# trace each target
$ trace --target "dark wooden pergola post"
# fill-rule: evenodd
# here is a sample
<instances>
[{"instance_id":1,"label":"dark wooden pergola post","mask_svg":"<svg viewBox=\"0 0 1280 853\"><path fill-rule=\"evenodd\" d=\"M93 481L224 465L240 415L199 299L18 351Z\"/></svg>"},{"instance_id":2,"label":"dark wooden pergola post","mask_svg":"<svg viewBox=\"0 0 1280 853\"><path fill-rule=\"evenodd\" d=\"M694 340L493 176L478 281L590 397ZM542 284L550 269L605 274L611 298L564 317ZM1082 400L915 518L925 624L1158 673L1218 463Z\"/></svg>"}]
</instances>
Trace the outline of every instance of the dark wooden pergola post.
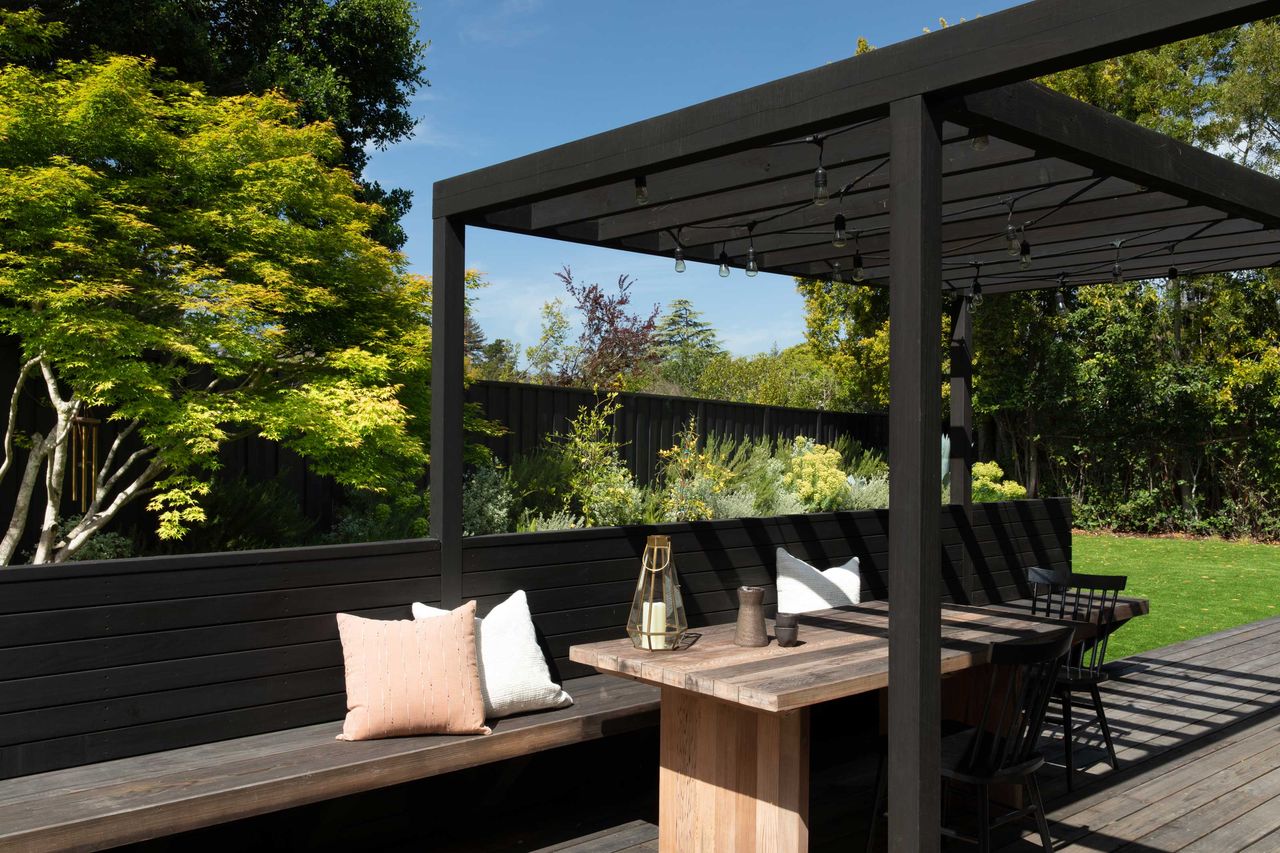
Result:
<instances>
[{"instance_id":1,"label":"dark wooden pergola post","mask_svg":"<svg viewBox=\"0 0 1280 853\"><path fill-rule=\"evenodd\" d=\"M465 227L459 218L439 217L434 220L432 299L432 388L430 457L430 534L439 540L441 551L441 602L446 608L461 605L463 450L465 258Z\"/></svg>"},{"instance_id":2,"label":"dark wooden pergola post","mask_svg":"<svg viewBox=\"0 0 1280 853\"><path fill-rule=\"evenodd\" d=\"M933 104L920 95L891 103L890 370L890 503L888 537L889 553L889 750L888 773L890 850L937 851L940 844L940 497L940 357L942 245L941 223L942 193L941 120Z\"/></svg>"}]
</instances>

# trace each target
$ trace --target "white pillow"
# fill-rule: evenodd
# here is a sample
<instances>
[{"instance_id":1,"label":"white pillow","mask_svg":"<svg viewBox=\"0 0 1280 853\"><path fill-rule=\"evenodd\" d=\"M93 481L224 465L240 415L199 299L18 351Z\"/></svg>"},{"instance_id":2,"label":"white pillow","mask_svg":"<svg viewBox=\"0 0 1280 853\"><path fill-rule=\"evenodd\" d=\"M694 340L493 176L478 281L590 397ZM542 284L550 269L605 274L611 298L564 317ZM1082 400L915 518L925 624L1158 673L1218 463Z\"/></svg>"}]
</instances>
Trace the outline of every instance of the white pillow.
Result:
<instances>
[{"instance_id":1,"label":"white pillow","mask_svg":"<svg viewBox=\"0 0 1280 853\"><path fill-rule=\"evenodd\" d=\"M477 662L486 717L492 719L529 711L564 707L572 704L572 698L551 680L549 669L538 642L524 590L517 590L507 599L493 608L486 617L476 619ZM419 620L447 615L450 611L415 602L412 606L413 617Z\"/></svg>"},{"instance_id":2,"label":"white pillow","mask_svg":"<svg viewBox=\"0 0 1280 853\"><path fill-rule=\"evenodd\" d=\"M777 573L778 612L786 613L803 613L860 603L860 590L859 559L855 556L844 565L820 571L781 548L776 551Z\"/></svg>"}]
</instances>

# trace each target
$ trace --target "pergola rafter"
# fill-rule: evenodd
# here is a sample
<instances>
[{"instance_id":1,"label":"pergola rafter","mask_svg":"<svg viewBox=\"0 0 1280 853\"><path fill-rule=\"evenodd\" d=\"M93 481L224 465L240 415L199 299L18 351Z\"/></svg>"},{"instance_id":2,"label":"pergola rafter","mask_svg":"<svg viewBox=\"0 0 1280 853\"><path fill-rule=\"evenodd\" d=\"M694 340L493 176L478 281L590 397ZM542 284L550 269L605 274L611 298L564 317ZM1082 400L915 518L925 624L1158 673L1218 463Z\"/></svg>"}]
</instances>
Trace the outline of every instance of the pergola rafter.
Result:
<instances>
[{"instance_id":1,"label":"pergola rafter","mask_svg":"<svg viewBox=\"0 0 1280 853\"><path fill-rule=\"evenodd\" d=\"M1031 3L767 84L436 183L433 331L432 531L441 541L444 602L461 601L462 357L464 227L471 225L671 258L678 245L688 262L716 263L722 252L739 267L751 246L760 270L810 278L849 274L855 252L862 254L866 286L887 287L890 298L890 648L890 841L894 849L935 850L938 845L939 448L938 444L941 294L952 294L952 501L967 504L972 425L968 314L963 296L978 273L986 294L1107 283L1117 260L1128 280L1163 277L1172 266L1185 274L1252 269L1280 263L1280 182L1025 81L1046 74L1280 13L1280 0L1037 0ZM814 172L820 162L827 173L831 201L814 204ZM1010 254L1006 228L1033 249L1029 266ZM836 213L845 216L849 240L839 247L831 240ZM643 181L648 204L637 199L637 181Z\"/></svg>"}]
</instances>

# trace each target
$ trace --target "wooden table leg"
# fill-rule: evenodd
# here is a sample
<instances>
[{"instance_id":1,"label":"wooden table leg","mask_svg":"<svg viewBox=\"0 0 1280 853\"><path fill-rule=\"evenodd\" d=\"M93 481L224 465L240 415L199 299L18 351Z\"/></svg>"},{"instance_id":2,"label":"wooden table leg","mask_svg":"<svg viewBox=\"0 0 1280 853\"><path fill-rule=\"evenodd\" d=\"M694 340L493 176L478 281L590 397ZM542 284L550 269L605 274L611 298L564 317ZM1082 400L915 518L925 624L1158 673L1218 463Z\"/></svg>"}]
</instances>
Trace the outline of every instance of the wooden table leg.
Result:
<instances>
[{"instance_id":1,"label":"wooden table leg","mask_svg":"<svg viewBox=\"0 0 1280 853\"><path fill-rule=\"evenodd\" d=\"M794 853L808 848L809 710L770 714L672 688L662 688L659 846L662 853L702 853L706 851L757 851L761 853Z\"/></svg>"}]
</instances>

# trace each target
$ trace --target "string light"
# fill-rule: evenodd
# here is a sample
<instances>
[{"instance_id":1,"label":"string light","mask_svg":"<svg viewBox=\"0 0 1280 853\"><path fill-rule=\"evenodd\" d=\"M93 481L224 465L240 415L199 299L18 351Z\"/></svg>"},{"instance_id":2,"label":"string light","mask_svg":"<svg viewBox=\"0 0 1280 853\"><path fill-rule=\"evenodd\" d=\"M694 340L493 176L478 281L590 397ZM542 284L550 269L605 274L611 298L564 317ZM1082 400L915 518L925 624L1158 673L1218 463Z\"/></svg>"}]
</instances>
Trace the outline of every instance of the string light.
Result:
<instances>
[{"instance_id":1,"label":"string light","mask_svg":"<svg viewBox=\"0 0 1280 853\"><path fill-rule=\"evenodd\" d=\"M818 164L814 174L814 188L813 203L817 206L824 206L830 200L830 194L828 186L828 176L822 162L823 150L822 137L815 137L814 141L818 148Z\"/></svg>"},{"instance_id":2,"label":"string light","mask_svg":"<svg viewBox=\"0 0 1280 853\"><path fill-rule=\"evenodd\" d=\"M1030 268L1032 261L1032 256L1031 245L1024 237L1020 243L1019 250L1020 262L1019 267L1024 270Z\"/></svg>"},{"instance_id":3,"label":"string light","mask_svg":"<svg viewBox=\"0 0 1280 853\"><path fill-rule=\"evenodd\" d=\"M1016 257L1020 255L1021 247L1021 240L1017 228L1010 222L1006 228L1006 233L1007 253L1011 256Z\"/></svg>"},{"instance_id":4,"label":"string light","mask_svg":"<svg viewBox=\"0 0 1280 853\"><path fill-rule=\"evenodd\" d=\"M1115 248L1115 260L1112 267L1112 280L1114 284L1121 284L1124 280L1124 273L1120 258L1120 250L1123 241L1119 240L1113 242Z\"/></svg>"},{"instance_id":5,"label":"string light","mask_svg":"<svg viewBox=\"0 0 1280 853\"><path fill-rule=\"evenodd\" d=\"M1179 270L1175 267L1170 267L1167 274L1168 284L1175 287L1179 282Z\"/></svg>"},{"instance_id":6,"label":"string light","mask_svg":"<svg viewBox=\"0 0 1280 853\"><path fill-rule=\"evenodd\" d=\"M981 133L971 138L971 145L974 151L980 152L988 149L990 142L989 135L985 133Z\"/></svg>"},{"instance_id":7,"label":"string light","mask_svg":"<svg viewBox=\"0 0 1280 853\"><path fill-rule=\"evenodd\" d=\"M649 194L646 176L640 176L635 178L634 184L635 190L635 203L642 206L648 204L649 200Z\"/></svg>"},{"instance_id":8,"label":"string light","mask_svg":"<svg viewBox=\"0 0 1280 853\"><path fill-rule=\"evenodd\" d=\"M749 241L747 260L745 271L746 276L751 277L755 277L759 271L756 259L752 234L754 227L754 223L748 227Z\"/></svg>"},{"instance_id":9,"label":"string light","mask_svg":"<svg viewBox=\"0 0 1280 853\"><path fill-rule=\"evenodd\" d=\"M1055 293L1055 301L1057 313L1061 316L1065 316L1068 312L1068 308L1065 297L1066 279L1066 272L1060 272L1058 276L1058 288Z\"/></svg>"},{"instance_id":10,"label":"string light","mask_svg":"<svg viewBox=\"0 0 1280 853\"><path fill-rule=\"evenodd\" d=\"M833 248L844 248L847 244L846 219L842 214L836 214L834 221L834 232L832 242Z\"/></svg>"},{"instance_id":11,"label":"string light","mask_svg":"<svg viewBox=\"0 0 1280 853\"><path fill-rule=\"evenodd\" d=\"M729 259L727 253L722 249L719 255L719 276L723 278L730 275Z\"/></svg>"},{"instance_id":12,"label":"string light","mask_svg":"<svg viewBox=\"0 0 1280 853\"><path fill-rule=\"evenodd\" d=\"M865 272L863 258L858 247L858 242L859 234L855 232L855 251L853 259L853 266L852 279L856 282L862 282L865 278Z\"/></svg>"},{"instance_id":13,"label":"string light","mask_svg":"<svg viewBox=\"0 0 1280 853\"><path fill-rule=\"evenodd\" d=\"M832 261L832 274L831 278L833 282L841 282L841 268L839 262Z\"/></svg>"},{"instance_id":14,"label":"string light","mask_svg":"<svg viewBox=\"0 0 1280 853\"><path fill-rule=\"evenodd\" d=\"M981 264L974 261L974 278L970 290L969 298L967 301L967 308L971 313L983 304L983 298L982 285L979 279Z\"/></svg>"},{"instance_id":15,"label":"string light","mask_svg":"<svg viewBox=\"0 0 1280 853\"><path fill-rule=\"evenodd\" d=\"M683 249L678 233L672 235L676 245L674 252L674 269L676 273L684 273L686 269L686 264L684 256Z\"/></svg>"}]
</instances>

